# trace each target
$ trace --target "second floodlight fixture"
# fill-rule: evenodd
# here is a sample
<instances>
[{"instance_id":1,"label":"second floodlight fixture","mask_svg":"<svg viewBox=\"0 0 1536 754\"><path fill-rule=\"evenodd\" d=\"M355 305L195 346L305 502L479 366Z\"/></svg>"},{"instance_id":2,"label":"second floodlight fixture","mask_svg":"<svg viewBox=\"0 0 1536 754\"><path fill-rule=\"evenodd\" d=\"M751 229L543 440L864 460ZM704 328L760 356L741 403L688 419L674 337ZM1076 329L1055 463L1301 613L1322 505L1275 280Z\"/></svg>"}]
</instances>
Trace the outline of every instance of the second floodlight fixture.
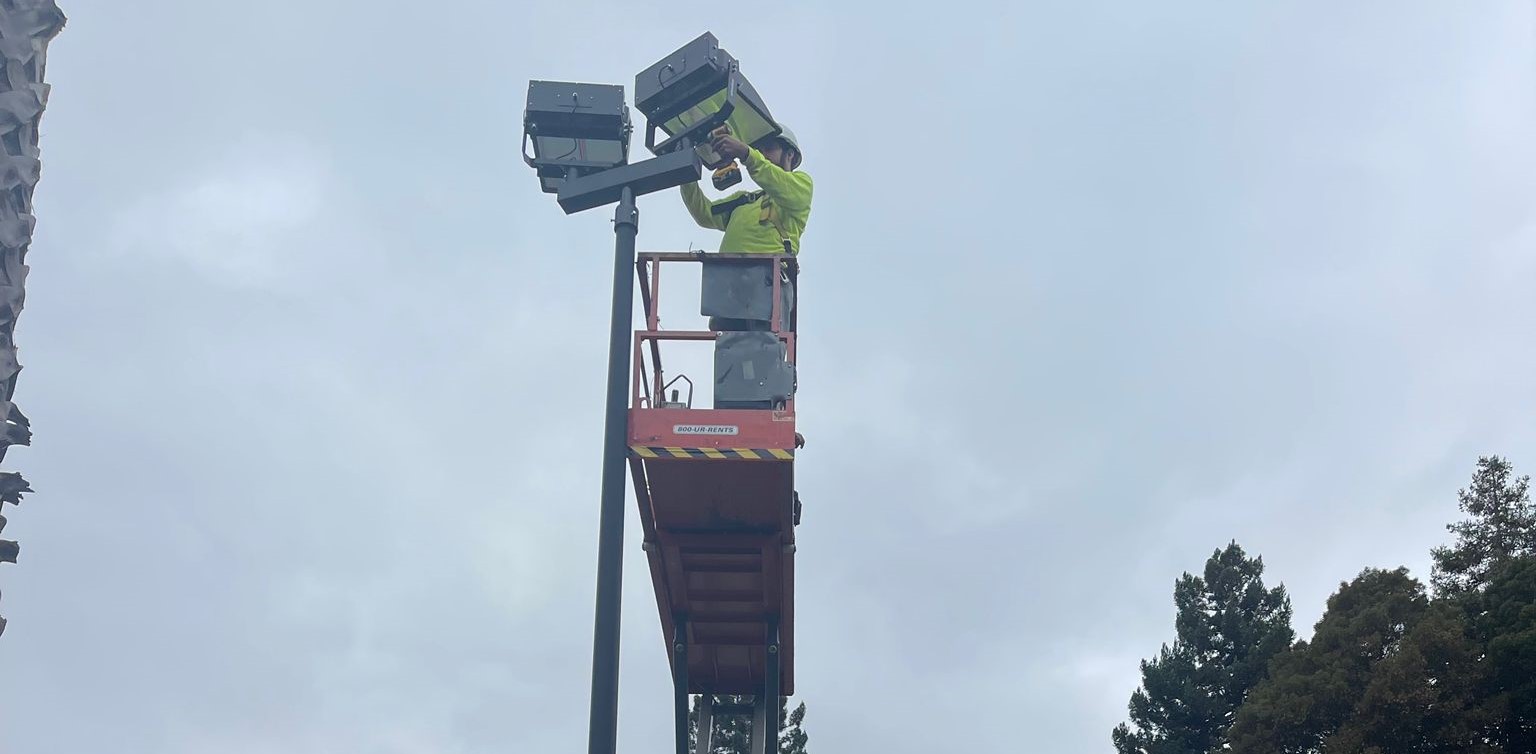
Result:
<instances>
[{"instance_id":1,"label":"second floodlight fixture","mask_svg":"<svg viewBox=\"0 0 1536 754\"><path fill-rule=\"evenodd\" d=\"M738 61L722 48L711 33L707 32L637 75L635 84L636 106L647 118L646 147L659 156L689 146L694 147L706 167L717 168L729 163L709 147L709 134L721 125L727 125L736 138L749 145L779 133L781 129L756 91L740 72ZM655 139L658 128L668 137L658 144Z\"/></svg>"},{"instance_id":2,"label":"second floodlight fixture","mask_svg":"<svg viewBox=\"0 0 1536 754\"><path fill-rule=\"evenodd\" d=\"M622 85L586 84L531 80L524 118L523 150L525 161L536 170L543 192L556 194L558 204L568 214L622 201L627 193L633 197L696 181L701 177L700 157L691 150L681 150L633 164L628 163L628 148L632 127Z\"/></svg>"},{"instance_id":3,"label":"second floodlight fixture","mask_svg":"<svg viewBox=\"0 0 1536 754\"><path fill-rule=\"evenodd\" d=\"M524 159L536 170L544 192L557 193L567 180L604 171L627 164L629 144L632 128L623 87L618 85L541 81L530 81L524 118ZM531 140L533 152L531 156L527 152Z\"/></svg>"}]
</instances>

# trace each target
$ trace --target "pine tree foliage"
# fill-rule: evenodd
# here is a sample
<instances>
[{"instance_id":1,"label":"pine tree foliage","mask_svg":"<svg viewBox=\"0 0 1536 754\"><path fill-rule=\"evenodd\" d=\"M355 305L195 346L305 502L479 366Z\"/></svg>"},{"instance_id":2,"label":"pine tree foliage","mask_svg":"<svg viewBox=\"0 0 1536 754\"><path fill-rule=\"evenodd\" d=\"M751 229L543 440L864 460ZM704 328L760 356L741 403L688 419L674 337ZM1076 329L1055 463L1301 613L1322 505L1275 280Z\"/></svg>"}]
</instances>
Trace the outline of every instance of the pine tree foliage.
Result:
<instances>
[{"instance_id":1,"label":"pine tree foliage","mask_svg":"<svg viewBox=\"0 0 1536 754\"><path fill-rule=\"evenodd\" d=\"M1446 526L1456 537L1454 544L1433 549L1434 566L1431 582L1440 593L1452 596L1481 589L1486 585L1492 570L1498 565L1520 557L1536 556L1536 509L1530 498L1528 475L1514 479L1511 464L1500 456L1480 458L1470 486L1458 492L1460 510L1470 518Z\"/></svg>"},{"instance_id":2,"label":"pine tree foliage","mask_svg":"<svg viewBox=\"0 0 1536 754\"><path fill-rule=\"evenodd\" d=\"M1391 752L1440 751L1402 746L1402 740L1424 740L1423 728L1454 728L1441 714L1459 718L1455 709L1475 683L1468 674L1474 652L1455 613L1446 613L1432 622L1424 622L1431 606L1423 586L1404 568L1388 571L1368 568L1334 593L1310 640L1275 658L1268 678L1253 690L1232 728L1232 751L1247 754L1303 754L1328 751L1367 751L1374 746ZM1440 688L1421 688L1433 680Z\"/></svg>"},{"instance_id":3,"label":"pine tree foliage","mask_svg":"<svg viewBox=\"0 0 1536 754\"><path fill-rule=\"evenodd\" d=\"M1487 589L1479 595L1472 610L1474 632L1484 651L1487 681L1483 691L1482 708L1492 720L1490 736L1508 752L1536 752L1536 557L1524 557L1501 564L1491 571Z\"/></svg>"},{"instance_id":4,"label":"pine tree foliage","mask_svg":"<svg viewBox=\"0 0 1536 754\"><path fill-rule=\"evenodd\" d=\"M1268 679L1253 690L1232 730L1231 745L1235 754L1307 754L1337 752L1372 754L1511 754L1536 752L1536 514L1530 502L1528 477L1515 478L1510 464L1499 457L1480 458L1470 486L1458 493L1460 510L1469 517L1449 527L1457 541L1433 551L1435 599L1405 570L1367 570L1333 595L1312 639L1275 658Z\"/></svg>"},{"instance_id":5,"label":"pine tree foliage","mask_svg":"<svg viewBox=\"0 0 1536 754\"><path fill-rule=\"evenodd\" d=\"M714 716L711 754L750 754L751 717L735 716ZM778 754L807 754L808 735L804 729L806 706L802 701L792 712L788 706L788 697L781 697ZM698 720L699 704L703 703L705 696L695 697L689 716L689 734L690 750L696 749L698 737ZM752 705L755 697L748 695L715 695L715 704L740 705Z\"/></svg>"},{"instance_id":6,"label":"pine tree foliage","mask_svg":"<svg viewBox=\"0 0 1536 754\"><path fill-rule=\"evenodd\" d=\"M1326 751L1346 751L1370 754L1430 754L1441 752L1484 754L1499 751L1484 740L1489 717L1478 701L1478 688L1484 684L1484 665L1479 662L1479 649L1468 635L1462 614L1452 606L1442 603L1431 605L1397 647L1375 665L1348 718L1326 742Z\"/></svg>"},{"instance_id":7,"label":"pine tree foliage","mask_svg":"<svg viewBox=\"0 0 1536 754\"><path fill-rule=\"evenodd\" d=\"M802 702L795 709L784 716L781 723L779 744L780 754L807 754L808 735L803 728L803 723L806 712L806 705ZM787 709L787 698L785 706Z\"/></svg>"},{"instance_id":8,"label":"pine tree foliage","mask_svg":"<svg viewBox=\"0 0 1536 754\"><path fill-rule=\"evenodd\" d=\"M1266 676L1269 659L1289 646L1294 636L1290 626L1291 606L1283 586L1265 589L1262 558L1249 558L1235 542L1211 555L1200 578L1186 573L1175 584L1176 638L1172 646L1164 645L1155 659L1141 662L1142 686L1133 693L1129 706L1131 724L1122 724L1113 731L1112 740L1118 754L1202 754L1224 750L1228 731L1249 691Z\"/></svg>"}]
</instances>

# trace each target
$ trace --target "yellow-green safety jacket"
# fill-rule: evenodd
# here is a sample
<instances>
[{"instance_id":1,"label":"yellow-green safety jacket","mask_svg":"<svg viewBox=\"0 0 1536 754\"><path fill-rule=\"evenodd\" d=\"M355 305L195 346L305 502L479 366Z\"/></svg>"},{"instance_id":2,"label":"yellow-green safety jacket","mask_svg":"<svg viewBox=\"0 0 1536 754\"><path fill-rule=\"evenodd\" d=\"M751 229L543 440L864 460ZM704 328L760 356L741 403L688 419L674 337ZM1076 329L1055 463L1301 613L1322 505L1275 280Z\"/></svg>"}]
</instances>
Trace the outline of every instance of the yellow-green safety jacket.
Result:
<instances>
[{"instance_id":1,"label":"yellow-green safety jacket","mask_svg":"<svg viewBox=\"0 0 1536 754\"><path fill-rule=\"evenodd\" d=\"M695 182L681 186L683 199L694 220L702 227L725 231L718 250L725 253L785 253L787 243L789 253L798 255L801 236L808 220L814 183L808 174L798 171L787 171L772 163L755 148L749 148L747 157L741 162L761 190L749 192L738 192L712 203Z\"/></svg>"}]
</instances>

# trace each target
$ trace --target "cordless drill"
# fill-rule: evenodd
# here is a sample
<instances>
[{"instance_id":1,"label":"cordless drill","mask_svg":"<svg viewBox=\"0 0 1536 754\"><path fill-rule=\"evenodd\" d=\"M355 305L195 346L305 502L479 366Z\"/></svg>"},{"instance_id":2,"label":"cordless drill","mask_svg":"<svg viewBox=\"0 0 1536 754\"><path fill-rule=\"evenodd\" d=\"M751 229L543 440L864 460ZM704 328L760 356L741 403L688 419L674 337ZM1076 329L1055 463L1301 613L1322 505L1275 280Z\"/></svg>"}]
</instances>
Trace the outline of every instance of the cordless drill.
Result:
<instances>
[{"instance_id":1,"label":"cordless drill","mask_svg":"<svg viewBox=\"0 0 1536 754\"><path fill-rule=\"evenodd\" d=\"M714 170L712 174L712 183L717 190L723 190L743 181L741 167L732 159L724 165ZM711 133L711 137L730 135L729 125L722 125Z\"/></svg>"}]
</instances>

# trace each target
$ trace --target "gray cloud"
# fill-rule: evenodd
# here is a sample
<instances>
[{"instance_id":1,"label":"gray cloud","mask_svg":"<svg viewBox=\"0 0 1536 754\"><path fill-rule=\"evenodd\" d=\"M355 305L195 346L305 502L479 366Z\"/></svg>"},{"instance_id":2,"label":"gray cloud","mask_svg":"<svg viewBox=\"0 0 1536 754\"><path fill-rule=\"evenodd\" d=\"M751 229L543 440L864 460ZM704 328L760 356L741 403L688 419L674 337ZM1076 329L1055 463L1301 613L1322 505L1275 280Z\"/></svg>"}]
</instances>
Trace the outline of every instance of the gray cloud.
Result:
<instances>
[{"instance_id":1,"label":"gray cloud","mask_svg":"<svg viewBox=\"0 0 1536 754\"><path fill-rule=\"evenodd\" d=\"M278 3L238 8L189 1L126 5L79 0L53 49L28 309L18 331L36 447L12 455L38 489L6 531L24 542L24 561L3 574L8 633L0 643L0 743L13 752L580 752L585 744L609 243L607 212L565 218L514 154L527 78L632 81L633 72L706 28L718 34L805 143L819 194L806 238L799 486L807 506L799 547L798 681L815 750L1104 752L1144 658L1172 635L1172 580L1232 537L1267 560L1270 581L1288 584L1304 635L1336 584L1367 565L1408 565L1421 575L1478 453L1507 453L1520 468L1536 463L1536 357L1527 349L1536 243L1532 6L1526 3L1174 8L1091 2L1056 8L965 3L906 8L785 4L778 10L581 3L522 8L496 3ZM670 726L667 673L643 556L629 538L621 738L626 749L665 747ZM710 246L669 195L642 200L643 247Z\"/></svg>"}]
</instances>

